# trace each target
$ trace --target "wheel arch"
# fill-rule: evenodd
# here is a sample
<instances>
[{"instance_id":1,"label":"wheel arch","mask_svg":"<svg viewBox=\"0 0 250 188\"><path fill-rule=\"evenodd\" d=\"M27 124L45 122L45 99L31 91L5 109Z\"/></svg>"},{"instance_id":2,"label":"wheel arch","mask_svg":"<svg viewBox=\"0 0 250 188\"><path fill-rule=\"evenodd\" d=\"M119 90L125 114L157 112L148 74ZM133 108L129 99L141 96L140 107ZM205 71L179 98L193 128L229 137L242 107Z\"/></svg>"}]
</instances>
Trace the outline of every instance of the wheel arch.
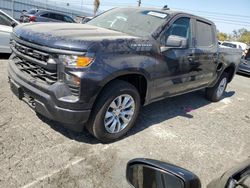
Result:
<instances>
[{"instance_id":1,"label":"wheel arch","mask_svg":"<svg viewBox=\"0 0 250 188\"><path fill-rule=\"evenodd\" d=\"M235 64L233 63L230 64L230 65L225 68L223 72L227 73L228 75L228 82L229 84L232 80L235 74L236 70Z\"/></svg>"},{"instance_id":2,"label":"wheel arch","mask_svg":"<svg viewBox=\"0 0 250 188\"><path fill-rule=\"evenodd\" d=\"M148 94L148 88L149 82L148 78L144 73L140 72L132 71L134 72L126 73L118 73L107 79L103 81L102 86L103 86L101 90L99 91L97 96L96 99L98 99L106 87L107 87L115 81L117 80L121 80L129 83L133 85L138 91L141 98L141 100L142 106L145 102Z\"/></svg>"}]
</instances>

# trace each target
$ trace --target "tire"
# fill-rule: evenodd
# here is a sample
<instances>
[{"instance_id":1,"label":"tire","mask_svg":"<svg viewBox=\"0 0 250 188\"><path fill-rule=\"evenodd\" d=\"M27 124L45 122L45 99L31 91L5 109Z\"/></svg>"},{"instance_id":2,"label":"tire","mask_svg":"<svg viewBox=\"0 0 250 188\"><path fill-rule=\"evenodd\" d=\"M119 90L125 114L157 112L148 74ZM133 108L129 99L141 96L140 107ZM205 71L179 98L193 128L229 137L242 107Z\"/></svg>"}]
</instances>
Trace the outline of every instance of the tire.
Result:
<instances>
[{"instance_id":1,"label":"tire","mask_svg":"<svg viewBox=\"0 0 250 188\"><path fill-rule=\"evenodd\" d=\"M213 102L217 102L220 101L226 89L228 82L228 74L226 73L222 73L221 77L220 78L216 84L214 84L216 85L210 88L206 88L206 98L211 101Z\"/></svg>"},{"instance_id":2,"label":"tire","mask_svg":"<svg viewBox=\"0 0 250 188\"><path fill-rule=\"evenodd\" d=\"M102 92L97 100L97 102L93 110L89 121L86 127L91 134L103 143L112 142L120 138L126 134L134 125L136 120L139 113L141 101L140 100L140 96L137 89L131 84L127 82L119 80L116 80L109 84ZM114 108L110 106L116 106L119 102L119 100L124 101L125 105L122 105L120 101L120 108ZM135 104L128 108L127 109L125 104L131 104ZM109 121L112 120L114 121L111 123L109 129ZM113 123L116 124L114 130L112 126ZM132 114L133 111L133 115L131 115L127 115L127 113ZM122 120L125 119L127 123ZM128 118L131 121L127 121ZM121 131L118 131L120 127ZM112 114L110 118L109 116ZM119 125L118 120L120 123ZM125 107L123 108L121 106Z\"/></svg>"}]
</instances>

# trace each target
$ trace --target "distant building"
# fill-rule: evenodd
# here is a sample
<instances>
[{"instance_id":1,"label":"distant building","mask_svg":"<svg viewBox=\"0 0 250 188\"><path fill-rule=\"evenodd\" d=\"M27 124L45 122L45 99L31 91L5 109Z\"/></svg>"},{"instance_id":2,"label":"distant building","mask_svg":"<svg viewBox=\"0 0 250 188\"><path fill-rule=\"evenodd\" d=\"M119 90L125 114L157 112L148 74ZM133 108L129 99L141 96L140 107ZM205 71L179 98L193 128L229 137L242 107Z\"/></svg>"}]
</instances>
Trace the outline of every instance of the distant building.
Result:
<instances>
[{"instance_id":1,"label":"distant building","mask_svg":"<svg viewBox=\"0 0 250 188\"><path fill-rule=\"evenodd\" d=\"M64 5L60 4L55 1L53 2L49 0L35 0L37 1L31 0L1 0L0 3L0 9L13 17L18 20L22 11L27 10L34 9L32 8L41 9L46 9L55 11L63 13L68 15L74 18L79 15L84 16L92 16L93 14L92 10L91 10L87 8L83 8L83 10L81 10L81 5L77 7L76 5L72 6L70 5L70 1Z\"/></svg>"}]
</instances>

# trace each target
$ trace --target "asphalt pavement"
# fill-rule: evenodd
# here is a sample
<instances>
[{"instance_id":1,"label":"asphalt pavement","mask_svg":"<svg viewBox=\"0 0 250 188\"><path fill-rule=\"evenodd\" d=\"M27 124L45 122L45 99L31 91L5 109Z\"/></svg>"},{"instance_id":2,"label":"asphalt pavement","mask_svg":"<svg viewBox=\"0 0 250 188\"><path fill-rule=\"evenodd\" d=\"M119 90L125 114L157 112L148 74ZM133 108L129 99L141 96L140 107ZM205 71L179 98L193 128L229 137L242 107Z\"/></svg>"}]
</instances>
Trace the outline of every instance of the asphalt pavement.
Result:
<instances>
[{"instance_id":1,"label":"asphalt pavement","mask_svg":"<svg viewBox=\"0 0 250 188\"><path fill-rule=\"evenodd\" d=\"M114 188L129 187L125 178L126 163L132 158L143 157L166 161L190 170L199 176L204 187L214 178L218 177L229 168L250 157L250 78L238 74L229 85L223 100L217 103L211 103L205 99L203 91L191 93L157 102L143 108L136 125L124 139L110 144L101 144L85 131L81 133L75 133L63 128L60 124L39 116L25 103L13 95L9 88L7 73L8 60L0 60L0 187L84 187L110 187Z\"/></svg>"}]
</instances>

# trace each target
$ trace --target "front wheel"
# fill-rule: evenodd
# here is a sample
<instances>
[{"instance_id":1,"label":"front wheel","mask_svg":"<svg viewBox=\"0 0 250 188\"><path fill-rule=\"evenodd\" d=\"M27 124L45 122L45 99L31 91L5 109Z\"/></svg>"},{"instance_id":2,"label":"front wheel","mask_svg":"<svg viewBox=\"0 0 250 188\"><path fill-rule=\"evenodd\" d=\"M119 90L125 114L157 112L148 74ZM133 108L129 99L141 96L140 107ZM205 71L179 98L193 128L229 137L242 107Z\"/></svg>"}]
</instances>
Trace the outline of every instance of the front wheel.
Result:
<instances>
[{"instance_id":1,"label":"front wheel","mask_svg":"<svg viewBox=\"0 0 250 188\"><path fill-rule=\"evenodd\" d=\"M214 87L208 88L206 90L206 95L207 99L213 102L218 102L222 97L226 89L228 82L228 75L227 73L223 73L218 81L215 85Z\"/></svg>"},{"instance_id":2,"label":"front wheel","mask_svg":"<svg viewBox=\"0 0 250 188\"><path fill-rule=\"evenodd\" d=\"M97 103L94 108L91 118L87 126L87 128L91 134L101 141L104 142L111 142L121 137L127 133L134 125L138 115L140 107L140 96L137 89L129 83L123 81L117 80L112 83L105 88L101 95L98 99Z\"/></svg>"}]
</instances>

